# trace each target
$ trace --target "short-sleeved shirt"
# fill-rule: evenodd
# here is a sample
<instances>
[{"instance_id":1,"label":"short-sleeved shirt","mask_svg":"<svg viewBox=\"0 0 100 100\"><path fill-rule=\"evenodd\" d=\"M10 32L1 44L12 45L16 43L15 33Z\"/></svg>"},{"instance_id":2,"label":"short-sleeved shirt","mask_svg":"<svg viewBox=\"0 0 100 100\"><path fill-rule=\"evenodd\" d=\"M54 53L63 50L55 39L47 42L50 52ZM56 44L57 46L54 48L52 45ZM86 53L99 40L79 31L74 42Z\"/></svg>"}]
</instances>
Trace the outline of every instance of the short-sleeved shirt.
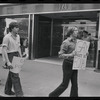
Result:
<instances>
[{"instance_id":1,"label":"short-sleeved shirt","mask_svg":"<svg viewBox=\"0 0 100 100\"><path fill-rule=\"evenodd\" d=\"M3 37L2 47L6 46L7 48L7 53L16 52L17 52L20 46L20 37L17 33L17 35L15 39L10 32L6 35L5 35L4 39Z\"/></svg>"},{"instance_id":2,"label":"short-sleeved shirt","mask_svg":"<svg viewBox=\"0 0 100 100\"><path fill-rule=\"evenodd\" d=\"M64 40L60 48L59 54L68 54L72 53L75 49L76 44L76 40L73 41L69 39L65 39L67 40ZM73 61L73 57L68 57L67 59L71 61Z\"/></svg>"}]
</instances>

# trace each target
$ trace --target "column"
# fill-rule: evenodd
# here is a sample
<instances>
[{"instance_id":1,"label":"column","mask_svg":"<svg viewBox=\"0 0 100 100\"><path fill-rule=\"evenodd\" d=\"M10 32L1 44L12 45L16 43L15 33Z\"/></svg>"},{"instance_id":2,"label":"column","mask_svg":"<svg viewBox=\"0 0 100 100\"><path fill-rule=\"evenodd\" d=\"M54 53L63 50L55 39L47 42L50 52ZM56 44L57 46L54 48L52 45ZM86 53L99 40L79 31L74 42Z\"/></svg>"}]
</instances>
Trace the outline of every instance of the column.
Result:
<instances>
[{"instance_id":1,"label":"column","mask_svg":"<svg viewBox=\"0 0 100 100\"><path fill-rule=\"evenodd\" d=\"M93 71L100 72L100 39L97 43L97 47L96 58L96 69ZM97 36L100 37L100 12L97 12L97 26L96 33L97 31Z\"/></svg>"}]
</instances>

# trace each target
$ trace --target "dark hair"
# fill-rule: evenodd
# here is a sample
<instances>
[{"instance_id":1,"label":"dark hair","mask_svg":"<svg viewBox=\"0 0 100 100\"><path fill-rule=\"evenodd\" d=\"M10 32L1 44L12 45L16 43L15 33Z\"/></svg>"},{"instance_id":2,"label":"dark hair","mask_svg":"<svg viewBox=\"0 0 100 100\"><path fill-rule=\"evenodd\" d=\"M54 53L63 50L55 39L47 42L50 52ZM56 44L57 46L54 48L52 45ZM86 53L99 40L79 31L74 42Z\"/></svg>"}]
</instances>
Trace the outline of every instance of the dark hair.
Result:
<instances>
[{"instance_id":1,"label":"dark hair","mask_svg":"<svg viewBox=\"0 0 100 100\"><path fill-rule=\"evenodd\" d=\"M84 30L83 29L83 33L89 34L88 33L88 32Z\"/></svg>"},{"instance_id":2,"label":"dark hair","mask_svg":"<svg viewBox=\"0 0 100 100\"><path fill-rule=\"evenodd\" d=\"M71 29L67 31L67 35L65 36L70 37L71 34L73 34L74 30Z\"/></svg>"},{"instance_id":3,"label":"dark hair","mask_svg":"<svg viewBox=\"0 0 100 100\"><path fill-rule=\"evenodd\" d=\"M9 31L11 32L14 27L19 27L18 23L16 22L11 22L9 25Z\"/></svg>"},{"instance_id":4,"label":"dark hair","mask_svg":"<svg viewBox=\"0 0 100 100\"><path fill-rule=\"evenodd\" d=\"M91 35L91 33L88 33L88 35Z\"/></svg>"},{"instance_id":5,"label":"dark hair","mask_svg":"<svg viewBox=\"0 0 100 100\"><path fill-rule=\"evenodd\" d=\"M76 25L75 27L68 27L67 33L65 35L66 37L70 37L70 35L72 35L75 29L76 27L77 29Z\"/></svg>"},{"instance_id":6,"label":"dark hair","mask_svg":"<svg viewBox=\"0 0 100 100\"><path fill-rule=\"evenodd\" d=\"M83 36L83 31L79 31L77 37L79 39L81 39Z\"/></svg>"}]
</instances>

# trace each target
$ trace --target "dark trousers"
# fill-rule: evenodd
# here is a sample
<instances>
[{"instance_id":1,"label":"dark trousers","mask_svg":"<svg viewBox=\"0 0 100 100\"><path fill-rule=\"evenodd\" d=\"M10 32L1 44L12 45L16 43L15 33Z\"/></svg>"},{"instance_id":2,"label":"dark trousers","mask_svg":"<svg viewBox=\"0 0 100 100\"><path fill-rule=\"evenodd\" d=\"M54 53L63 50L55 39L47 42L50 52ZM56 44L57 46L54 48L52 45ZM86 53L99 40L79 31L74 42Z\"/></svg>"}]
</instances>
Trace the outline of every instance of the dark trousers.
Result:
<instances>
[{"instance_id":1,"label":"dark trousers","mask_svg":"<svg viewBox=\"0 0 100 100\"><path fill-rule=\"evenodd\" d=\"M72 70L72 63L65 60L64 59L62 67L63 71L63 78L62 82L54 91L49 94L49 97L57 97L63 93L67 88L69 84L70 79L71 81L71 88L70 97L78 97L78 88L77 77L78 71L76 70Z\"/></svg>"},{"instance_id":2,"label":"dark trousers","mask_svg":"<svg viewBox=\"0 0 100 100\"><path fill-rule=\"evenodd\" d=\"M23 96L23 94L20 81L19 74L17 73L12 73L10 70L8 76L5 87L5 93L10 93L12 90L12 85L13 85L16 96Z\"/></svg>"},{"instance_id":3,"label":"dark trousers","mask_svg":"<svg viewBox=\"0 0 100 100\"><path fill-rule=\"evenodd\" d=\"M23 94L23 93L20 81L19 74L20 73L14 73L10 71L9 70L8 76L5 87L5 93L10 93L12 89L12 85L13 85L16 96L22 96ZM9 53L8 56L9 59L11 63L12 62L13 56L19 56L19 53L17 52L13 52L15 53Z\"/></svg>"}]
</instances>

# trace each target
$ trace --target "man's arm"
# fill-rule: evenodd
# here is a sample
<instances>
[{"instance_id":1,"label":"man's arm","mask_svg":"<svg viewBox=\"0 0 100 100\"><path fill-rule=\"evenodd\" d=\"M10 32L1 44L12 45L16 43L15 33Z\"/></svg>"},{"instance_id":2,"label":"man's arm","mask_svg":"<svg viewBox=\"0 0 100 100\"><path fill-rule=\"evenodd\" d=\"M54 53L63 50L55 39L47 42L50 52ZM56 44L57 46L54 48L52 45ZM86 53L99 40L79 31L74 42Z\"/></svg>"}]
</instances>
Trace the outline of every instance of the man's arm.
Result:
<instances>
[{"instance_id":1,"label":"man's arm","mask_svg":"<svg viewBox=\"0 0 100 100\"><path fill-rule=\"evenodd\" d=\"M5 61L10 68L12 69L13 68L11 63L8 57L7 50L8 45L9 41L8 37L5 36L3 39L2 46L2 51Z\"/></svg>"},{"instance_id":2,"label":"man's arm","mask_svg":"<svg viewBox=\"0 0 100 100\"><path fill-rule=\"evenodd\" d=\"M73 52L69 54L65 54L65 51L69 50L68 49L68 43L64 42L64 44L63 42L60 48L60 51L58 52L59 58L61 58L65 59L69 57L73 57L74 56L74 52Z\"/></svg>"},{"instance_id":3,"label":"man's arm","mask_svg":"<svg viewBox=\"0 0 100 100\"><path fill-rule=\"evenodd\" d=\"M8 47L4 46L1 48L3 49L2 52L4 56L5 60L6 63L7 61L7 65L10 66L11 66L11 62L9 60L7 52L7 48Z\"/></svg>"},{"instance_id":4,"label":"man's arm","mask_svg":"<svg viewBox=\"0 0 100 100\"><path fill-rule=\"evenodd\" d=\"M89 38L93 41L98 41L100 38L100 37L98 38L92 36Z\"/></svg>"}]
</instances>

